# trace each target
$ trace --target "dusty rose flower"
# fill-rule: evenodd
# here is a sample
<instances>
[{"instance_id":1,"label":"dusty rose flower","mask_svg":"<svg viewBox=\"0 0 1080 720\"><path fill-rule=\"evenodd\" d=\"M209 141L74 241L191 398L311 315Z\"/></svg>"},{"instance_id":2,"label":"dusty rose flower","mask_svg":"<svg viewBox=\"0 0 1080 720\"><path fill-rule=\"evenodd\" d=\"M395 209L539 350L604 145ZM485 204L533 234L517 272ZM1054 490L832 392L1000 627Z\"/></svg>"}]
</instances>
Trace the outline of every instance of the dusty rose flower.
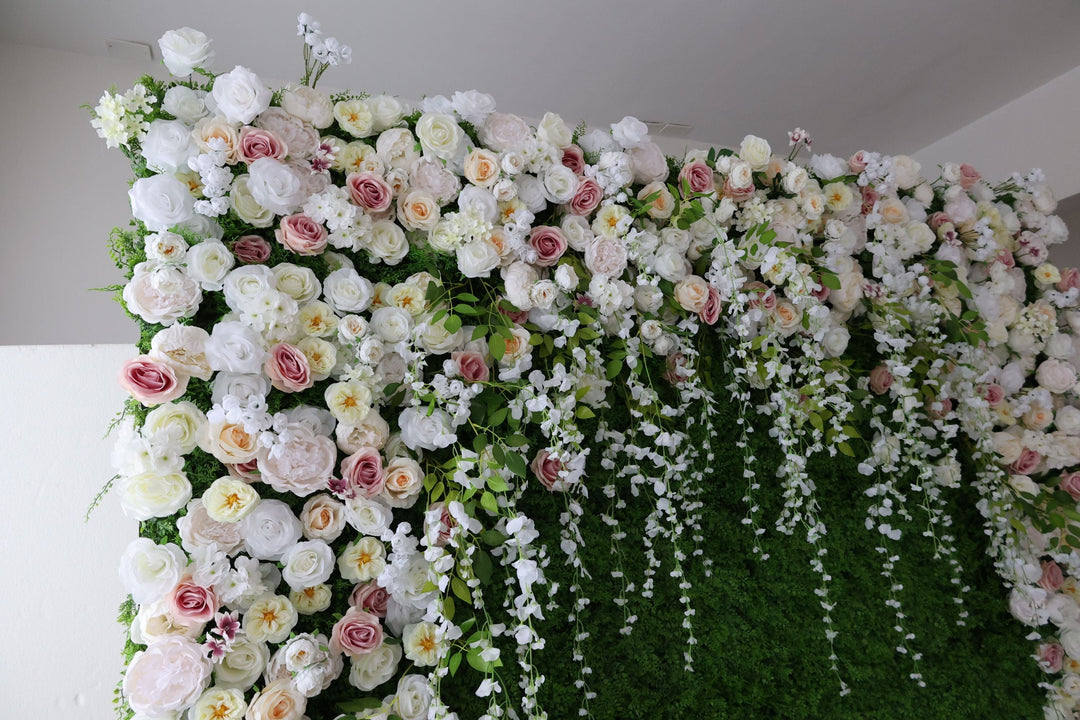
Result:
<instances>
[{"instance_id":1,"label":"dusty rose flower","mask_svg":"<svg viewBox=\"0 0 1080 720\"><path fill-rule=\"evenodd\" d=\"M865 170L867 165L865 159L866 151L862 150L858 151L850 157L848 163L849 167L853 173L861 173Z\"/></svg>"},{"instance_id":2,"label":"dusty rose flower","mask_svg":"<svg viewBox=\"0 0 1080 720\"><path fill-rule=\"evenodd\" d=\"M469 382L487 382L490 377L490 370L482 353L474 351L456 351L451 353L451 359L457 365L459 373L463 379Z\"/></svg>"},{"instance_id":3,"label":"dusty rose flower","mask_svg":"<svg viewBox=\"0 0 1080 720\"><path fill-rule=\"evenodd\" d=\"M240 129L239 137L238 154L240 159L249 164L262 157L270 157L276 159L284 159L288 152L288 148L284 141L275 133L267 129L245 126Z\"/></svg>"},{"instance_id":4,"label":"dusty rose flower","mask_svg":"<svg viewBox=\"0 0 1080 720\"><path fill-rule=\"evenodd\" d=\"M424 519L424 533L429 543L439 547L445 546L449 540L451 531L458 523L451 515L447 505L443 502L437 502L430 505Z\"/></svg>"},{"instance_id":5,"label":"dusty rose flower","mask_svg":"<svg viewBox=\"0 0 1080 720\"><path fill-rule=\"evenodd\" d=\"M1066 492L1076 501L1080 501L1080 471L1065 473L1061 478L1060 488Z\"/></svg>"},{"instance_id":6,"label":"dusty rose flower","mask_svg":"<svg viewBox=\"0 0 1080 720\"><path fill-rule=\"evenodd\" d=\"M316 255L320 253L326 248L328 241L328 234L324 226L306 215L300 213L282 217L280 226L275 232L276 239L284 246L300 255Z\"/></svg>"},{"instance_id":7,"label":"dusty rose flower","mask_svg":"<svg viewBox=\"0 0 1080 720\"><path fill-rule=\"evenodd\" d=\"M886 366L880 365L872 370L870 374L870 390L876 394L881 395L888 391L894 380L893 376Z\"/></svg>"},{"instance_id":8,"label":"dusty rose flower","mask_svg":"<svg viewBox=\"0 0 1080 720\"><path fill-rule=\"evenodd\" d=\"M372 172L350 173L346 179L346 184L352 200L358 205L373 213L382 213L389 209L392 201L393 192L390 186L379 174Z\"/></svg>"},{"instance_id":9,"label":"dusty rose flower","mask_svg":"<svg viewBox=\"0 0 1080 720\"><path fill-rule=\"evenodd\" d=\"M673 385L680 384L689 377L690 373L689 360L683 353L678 352L668 355L666 362L667 366L663 378Z\"/></svg>"},{"instance_id":10,"label":"dusty rose flower","mask_svg":"<svg viewBox=\"0 0 1080 720\"><path fill-rule=\"evenodd\" d=\"M378 617L373 614L351 606L343 617L334 625L330 643L331 649L336 652L342 652L351 657L356 657L371 652L380 646L383 641L383 631Z\"/></svg>"},{"instance_id":11,"label":"dusty rose flower","mask_svg":"<svg viewBox=\"0 0 1080 720\"><path fill-rule=\"evenodd\" d=\"M963 189L967 190L974 186L982 177L980 173L970 164L964 163L959 168L960 174L959 183Z\"/></svg>"},{"instance_id":12,"label":"dusty rose flower","mask_svg":"<svg viewBox=\"0 0 1080 720\"><path fill-rule=\"evenodd\" d=\"M742 290L748 295L748 303L751 308L760 308L766 310L771 310L775 308L776 302L776 297L774 289L759 281L752 281L744 284Z\"/></svg>"},{"instance_id":13,"label":"dusty rose flower","mask_svg":"<svg viewBox=\"0 0 1080 720\"><path fill-rule=\"evenodd\" d=\"M1004 389L998 384L994 383L990 383L983 386L981 390L982 396L991 408L996 408L1004 401Z\"/></svg>"},{"instance_id":14,"label":"dusty rose flower","mask_svg":"<svg viewBox=\"0 0 1080 720\"><path fill-rule=\"evenodd\" d=\"M552 267L565 252L568 245L565 237L559 228L550 226L537 226L532 229L529 240L530 244L536 249L538 255L535 265L543 267Z\"/></svg>"},{"instance_id":15,"label":"dusty rose flower","mask_svg":"<svg viewBox=\"0 0 1080 720\"><path fill-rule=\"evenodd\" d=\"M271 251L270 244L262 237L255 235L247 235L238 239L233 245L231 249L233 254L240 262L248 264L255 264L264 263L269 259Z\"/></svg>"},{"instance_id":16,"label":"dusty rose flower","mask_svg":"<svg viewBox=\"0 0 1080 720\"><path fill-rule=\"evenodd\" d=\"M1060 272L1061 279L1055 286L1058 291L1063 292L1073 288L1080 289L1080 269L1070 267L1061 269Z\"/></svg>"},{"instance_id":17,"label":"dusty rose flower","mask_svg":"<svg viewBox=\"0 0 1080 720\"><path fill-rule=\"evenodd\" d=\"M1012 463L1008 468L1009 472L1016 475L1031 475L1042 461L1042 456L1037 452L1029 448L1023 448L1019 458Z\"/></svg>"},{"instance_id":18,"label":"dusty rose flower","mask_svg":"<svg viewBox=\"0 0 1080 720\"><path fill-rule=\"evenodd\" d=\"M570 212L576 215L587 216L598 207L603 198L603 190L595 180L591 178L586 178L581 183L569 204Z\"/></svg>"},{"instance_id":19,"label":"dusty rose flower","mask_svg":"<svg viewBox=\"0 0 1080 720\"><path fill-rule=\"evenodd\" d=\"M692 192L697 193L706 193L715 189L715 184L712 169L703 161L699 160L684 165L679 174L679 188L682 192L685 180Z\"/></svg>"},{"instance_id":20,"label":"dusty rose flower","mask_svg":"<svg viewBox=\"0 0 1080 720\"><path fill-rule=\"evenodd\" d=\"M585 167L584 154L581 148L576 145L571 145L562 148L561 161L562 165L568 168L579 176L583 175Z\"/></svg>"},{"instance_id":21,"label":"dusty rose flower","mask_svg":"<svg viewBox=\"0 0 1080 720\"><path fill-rule=\"evenodd\" d=\"M389 594L387 590L374 581L370 581L356 585L350 596L349 604L353 607L371 614L382 619L386 616Z\"/></svg>"},{"instance_id":22,"label":"dusty rose flower","mask_svg":"<svg viewBox=\"0 0 1080 720\"><path fill-rule=\"evenodd\" d=\"M551 455L547 449L541 449L534 458L530 466L534 474L548 490L562 489L560 479L560 473L563 469L563 464L561 460Z\"/></svg>"},{"instance_id":23,"label":"dusty rose flower","mask_svg":"<svg viewBox=\"0 0 1080 720\"><path fill-rule=\"evenodd\" d=\"M752 183L745 186L738 186L734 185L730 177L725 180L723 188L723 194L736 202L744 201L753 195L755 188Z\"/></svg>"},{"instance_id":24,"label":"dusty rose flower","mask_svg":"<svg viewBox=\"0 0 1080 720\"><path fill-rule=\"evenodd\" d=\"M708 289L708 298L704 306L699 313L701 320L708 325L714 325L718 320L722 305L720 295L716 288L710 285Z\"/></svg>"},{"instance_id":25,"label":"dusty rose flower","mask_svg":"<svg viewBox=\"0 0 1080 720\"><path fill-rule=\"evenodd\" d=\"M219 607L217 596L213 590L195 583L190 575L183 578L166 597L167 604L174 618L184 624L199 623L206 623L213 619Z\"/></svg>"},{"instance_id":26,"label":"dusty rose flower","mask_svg":"<svg viewBox=\"0 0 1080 720\"><path fill-rule=\"evenodd\" d=\"M342 461L340 467L342 478L347 481L350 488L367 498L373 497L382 492L385 484L385 476L380 453L373 447L364 447L350 455Z\"/></svg>"},{"instance_id":27,"label":"dusty rose flower","mask_svg":"<svg viewBox=\"0 0 1080 720\"><path fill-rule=\"evenodd\" d=\"M1058 590L1064 582L1064 575L1059 565L1052 560L1042 560L1041 565L1042 573L1040 578L1037 582L1038 585L1049 592L1054 592Z\"/></svg>"},{"instance_id":28,"label":"dusty rose flower","mask_svg":"<svg viewBox=\"0 0 1080 720\"><path fill-rule=\"evenodd\" d=\"M951 220L946 213L939 211L930 215L926 222L930 226L932 230L937 231L940 226L946 223L951 223Z\"/></svg>"},{"instance_id":29,"label":"dusty rose flower","mask_svg":"<svg viewBox=\"0 0 1080 720\"><path fill-rule=\"evenodd\" d=\"M299 392L312 386L314 382L307 358L303 352L296 347L286 343L278 343L271 348L267 359L264 365L264 370L275 388L283 392Z\"/></svg>"},{"instance_id":30,"label":"dusty rose flower","mask_svg":"<svg viewBox=\"0 0 1080 720\"><path fill-rule=\"evenodd\" d=\"M127 362L122 366L119 377L120 385L144 406L151 407L176 399L187 390L188 377L182 374L178 375L170 365L156 360L148 355L142 355Z\"/></svg>"},{"instance_id":31,"label":"dusty rose flower","mask_svg":"<svg viewBox=\"0 0 1080 720\"><path fill-rule=\"evenodd\" d=\"M951 412L953 407L951 398L940 398L936 400L927 400L926 405L927 415L933 419L941 419L945 417ZM940 409L934 409L935 403L940 403Z\"/></svg>"},{"instance_id":32,"label":"dusty rose flower","mask_svg":"<svg viewBox=\"0 0 1080 720\"><path fill-rule=\"evenodd\" d=\"M1062 646L1057 643L1045 643L1038 646L1037 652L1039 665L1046 673L1056 673L1061 671L1065 654Z\"/></svg>"},{"instance_id":33,"label":"dusty rose flower","mask_svg":"<svg viewBox=\"0 0 1080 720\"><path fill-rule=\"evenodd\" d=\"M866 215L872 212L880 196L878 192L871 187L867 186L862 188L861 193L862 200L861 213Z\"/></svg>"},{"instance_id":34,"label":"dusty rose flower","mask_svg":"<svg viewBox=\"0 0 1080 720\"><path fill-rule=\"evenodd\" d=\"M231 477L250 483L261 480L261 474L258 469L258 461L256 457L249 460L241 463L234 463L226 464L226 467Z\"/></svg>"}]
</instances>

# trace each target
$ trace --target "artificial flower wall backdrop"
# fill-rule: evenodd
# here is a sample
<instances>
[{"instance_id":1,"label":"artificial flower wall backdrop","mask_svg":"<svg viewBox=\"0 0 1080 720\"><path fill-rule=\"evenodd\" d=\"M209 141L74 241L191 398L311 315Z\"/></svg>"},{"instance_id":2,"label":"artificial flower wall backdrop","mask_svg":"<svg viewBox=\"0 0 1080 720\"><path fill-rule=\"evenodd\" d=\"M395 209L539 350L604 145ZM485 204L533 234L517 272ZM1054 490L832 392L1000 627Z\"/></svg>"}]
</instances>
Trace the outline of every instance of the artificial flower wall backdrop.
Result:
<instances>
[{"instance_id":1,"label":"artificial flower wall backdrop","mask_svg":"<svg viewBox=\"0 0 1080 720\"><path fill-rule=\"evenodd\" d=\"M391 96L318 91L323 72L350 59L351 50L300 15L304 68L300 83L272 90L250 68L215 69L210 39L190 27L165 33L159 44L171 78L106 93L91 115L98 134L132 161L131 224L113 232L108 249L128 278L115 295L142 330L138 356L119 371L131 398L116 429L112 497L142 528L120 560L127 666L116 696L119 717L266 720L338 718L801 717L1073 717L1080 704L1080 413L1077 388L1080 270L1053 266L1046 250L1068 237L1040 171L991 182L967 164L922 169L911 158L864 151L846 159L812 152L810 134L795 128L780 149L750 134L735 147L666 158L634 117L602 128L573 127L553 112L530 124L477 90L425 98L415 108Z\"/></svg>"}]
</instances>

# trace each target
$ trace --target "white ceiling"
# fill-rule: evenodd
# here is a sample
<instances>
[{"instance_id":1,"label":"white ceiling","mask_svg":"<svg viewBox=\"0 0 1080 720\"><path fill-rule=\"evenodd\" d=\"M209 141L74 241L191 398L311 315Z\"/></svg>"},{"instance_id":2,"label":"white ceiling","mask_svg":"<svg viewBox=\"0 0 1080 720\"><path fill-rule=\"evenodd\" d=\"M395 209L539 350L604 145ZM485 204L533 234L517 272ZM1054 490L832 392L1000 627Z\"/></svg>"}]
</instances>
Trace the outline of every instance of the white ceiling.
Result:
<instances>
[{"instance_id":1,"label":"white ceiling","mask_svg":"<svg viewBox=\"0 0 1080 720\"><path fill-rule=\"evenodd\" d=\"M244 63L266 78L295 79L302 73L301 44L295 33L295 13L306 9L322 22L324 31L353 47L353 64L327 72L323 85L412 97L474 88L494 94L500 108L536 118L548 109L559 113L570 123L605 124L629 114L643 120L690 124L694 140L731 145L751 131L781 146L789 129L799 125L812 133L820 149L843 154L865 147L886 152L913 152L1080 64L1080 3L1070 0L625 0L602 2L586 0L403 0L375 3L350 0L288 1L187 0L169 3L146 0L1 0L0 41L103 56L108 38L150 43L158 59L156 41L165 30L191 25L214 38L219 72Z\"/></svg>"}]
</instances>

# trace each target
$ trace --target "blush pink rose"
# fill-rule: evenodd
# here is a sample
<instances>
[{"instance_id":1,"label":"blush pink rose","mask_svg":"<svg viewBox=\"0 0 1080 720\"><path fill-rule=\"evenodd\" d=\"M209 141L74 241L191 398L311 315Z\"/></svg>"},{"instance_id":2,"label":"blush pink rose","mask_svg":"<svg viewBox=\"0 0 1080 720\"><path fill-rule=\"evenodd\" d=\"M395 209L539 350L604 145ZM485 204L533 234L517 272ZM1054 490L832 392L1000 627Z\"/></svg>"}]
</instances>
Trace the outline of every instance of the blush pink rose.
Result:
<instances>
[{"instance_id":1,"label":"blush pink rose","mask_svg":"<svg viewBox=\"0 0 1080 720\"><path fill-rule=\"evenodd\" d=\"M569 207L572 214L586 216L593 212L599 205L603 198L603 191L599 184L592 178L586 178L580 184L576 193L569 203Z\"/></svg>"},{"instance_id":2,"label":"blush pink rose","mask_svg":"<svg viewBox=\"0 0 1080 720\"><path fill-rule=\"evenodd\" d=\"M243 463L226 464L226 467L231 477L250 483L261 480L261 474L258 468L258 458L256 457Z\"/></svg>"},{"instance_id":3,"label":"blush pink rose","mask_svg":"<svg viewBox=\"0 0 1080 720\"><path fill-rule=\"evenodd\" d=\"M458 525L457 521L452 517L446 504L441 501L431 504L425 516L425 535L434 546L443 547L449 541L451 530ZM433 520L435 510L438 512L438 521Z\"/></svg>"},{"instance_id":4,"label":"blush pink rose","mask_svg":"<svg viewBox=\"0 0 1080 720\"><path fill-rule=\"evenodd\" d=\"M246 126L241 128L239 135L238 152L240 159L249 164L260 158L268 157L280 160L288 154L288 148L284 141L275 133L266 129Z\"/></svg>"},{"instance_id":5,"label":"blush pink rose","mask_svg":"<svg viewBox=\"0 0 1080 720\"><path fill-rule=\"evenodd\" d=\"M960 172L959 183L963 189L967 190L974 186L982 177L980 173L970 164L964 163L959 168Z\"/></svg>"},{"instance_id":6,"label":"blush pink rose","mask_svg":"<svg viewBox=\"0 0 1080 720\"><path fill-rule=\"evenodd\" d=\"M552 226L537 226L532 229L529 242L537 252L537 258L535 265L543 267L549 267L555 265L565 252L568 245L567 240L560 229Z\"/></svg>"},{"instance_id":7,"label":"blush pink rose","mask_svg":"<svg viewBox=\"0 0 1080 720\"><path fill-rule=\"evenodd\" d=\"M668 355L666 362L666 369L663 375L664 379L673 385L678 385L687 379L690 375L689 359L682 352L678 352Z\"/></svg>"},{"instance_id":8,"label":"blush pink rose","mask_svg":"<svg viewBox=\"0 0 1080 720\"><path fill-rule=\"evenodd\" d=\"M552 456L547 449L541 449L534 458L530 466L533 472L548 491L556 489L556 485L560 480L560 473L563 469L563 465L562 461Z\"/></svg>"},{"instance_id":9,"label":"blush pink rose","mask_svg":"<svg viewBox=\"0 0 1080 720\"><path fill-rule=\"evenodd\" d=\"M271 251L271 247L268 241L261 237L256 235L247 235L238 239L232 246L232 252L238 261L247 264L257 264L264 263L269 259Z\"/></svg>"},{"instance_id":10,"label":"blush pink rose","mask_svg":"<svg viewBox=\"0 0 1080 720\"><path fill-rule=\"evenodd\" d=\"M320 254L326 247L328 242L328 233L324 226L306 215L300 213L283 217L275 235L279 243L298 254L308 256Z\"/></svg>"},{"instance_id":11,"label":"blush pink rose","mask_svg":"<svg viewBox=\"0 0 1080 720\"><path fill-rule=\"evenodd\" d=\"M704 307L699 312L699 316L703 322L709 325L714 325L718 320L722 306L720 295L716 288L710 285L708 297Z\"/></svg>"},{"instance_id":12,"label":"blush pink rose","mask_svg":"<svg viewBox=\"0 0 1080 720\"><path fill-rule=\"evenodd\" d=\"M457 365L459 373L463 379L469 382L487 382L490 377L490 370L482 353L474 351L456 351L451 353L451 360Z\"/></svg>"},{"instance_id":13,"label":"blush pink rose","mask_svg":"<svg viewBox=\"0 0 1080 720\"><path fill-rule=\"evenodd\" d=\"M876 394L881 395L888 391L894 380L893 376L886 366L880 365L872 370L869 378L871 391Z\"/></svg>"},{"instance_id":14,"label":"blush pink rose","mask_svg":"<svg viewBox=\"0 0 1080 720\"><path fill-rule=\"evenodd\" d=\"M353 202L373 213L381 213L388 210L392 201L393 191L389 184L378 174L368 171L369 172L352 173L347 176L346 184Z\"/></svg>"},{"instance_id":15,"label":"blush pink rose","mask_svg":"<svg viewBox=\"0 0 1080 720\"><path fill-rule=\"evenodd\" d=\"M1060 485L1061 489L1068 493L1075 501L1080 501L1080 471L1063 474Z\"/></svg>"},{"instance_id":16,"label":"blush pink rose","mask_svg":"<svg viewBox=\"0 0 1080 720\"><path fill-rule=\"evenodd\" d=\"M1060 271L1061 279L1055 286L1059 292L1065 292L1072 288L1080 289L1080 269L1071 268L1065 268Z\"/></svg>"},{"instance_id":17,"label":"blush pink rose","mask_svg":"<svg viewBox=\"0 0 1080 720\"><path fill-rule=\"evenodd\" d=\"M861 195L862 199L861 214L866 215L872 212L880 196L878 192L871 187L867 186L862 188Z\"/></svg>"},{"instance_id":18,"label":"blush pink rose","mask_svg":"<svg viewBox=\"0 0 1080 720\"><path fill-rule=\"evenodd\" d=\"M147 355L142 355L125 363L120 370L119 384L144 406L151 407L174 400L185 393L189 376L182 374L177 374L172 367Z\"/></svg>"},{"instance_id":19,"label":"blush pink rose","mask_svg":"<svg viewBox=\"0 0 1080 720\"><path fill-rule=\"evenodd\" d=\"M382 619L386 616L389 594L386 589L380 586L374 581L356 585L350 596L349 602L350 606L369 613Z\"/></svg>"},{"instance_id":20,"label":"blush pink rose","mask_svg":"<svg viewBox=\"0 0 1080 720\"><path fill-rule=\"evenodd\" d=\"M570 145L562 149L561 164L580 176L584 173L585 165L584 154L581 148L576 145Z\"/></svg>"},{"instance_id":21,"label":"blush pink rose","mask_svg":"<svg viewBox=\"0 0 1080 720\"><path fill-rule=\"evenodd\" d=\"M342 652L350 657L357 657L371 652L381 646L383 639L383 631L378 617L372 613L366 612L355 607L350 607L343 617L334 625L330 642L331 651Z\"/></svg>"},{"instance_id":22,"label":"blush pink rose","mask_svg":"<svg viewBox=\"0 0 1080 720\"><path fill-rule=\"evenodd\" d=\"M1040 587L1049 592L1055 592L1064 584L1064 575L1059 565L1052 560L1043 560L1041 563L1042 574L1037 583Z\"/></svg>"},{"instance_id":23,"label":"blush pink rose","mask_svg":"<svg viewBox=\"0 0 1080 720\"><path fill-rule=\"evenodd\" d=\"M354 492L358 492L366 498L371 498L381 493L385 484L385 475L381 456L376 448L368 447L362 447L342 461L340 467L342 478Z\"/></svg>"},{"instance_id":24,"label":"blush pink rose","mask_svg":"<svg viewBox=\"0 0 1080 720\"><path fill-rule=\"evenodd\" d=\"M275 388L288 393L301 391L311 387L314 383L308 359L303 352L296 347L287 343L278 343L271 348L267 359L264 365L264 370Z\"/></svg>"},{"instance_id":25,"label":"blush pink rose","mask_svg":"<svg viewBox=\"0 0 1080 720\"><path fill-rule=\"evenodd\" d=\"M852 172L857 173L862 173L866 168L867 164L865 158L866 151L862 150L858 151L849 158L848 164Z\"/></svg>"},{"instance_id":26,"label":"blush pink rose","mask_svg":"<svg viewBox=\"0 0 1080 720\"><path fill-rule=\"evenodd\" d=\"M190 576L185 576L173 589L166 598L169 610L172 616L184 624L206 623L213 619L215 614L220 606L216 594L211 588L207 588L195 583Z\"/></svg>"},{"instance_id":27,"label":"blush pink rose","mask_svg":"<svg viewBox=\"0 0 1080 720\"><path fill-rule=\"evenodd\" d=\"M1046 673L1056 673L1061 671L1063 665L1064 653L1063 647L1057 643L1045 643L1040 645L1037 650L1038 660L1039 665Z\"/></svg>"},{"instance_id":28,"label":"blush pink rose","mask_svg":"<svg viewBox=\"0 0 1080 720\"><path fill-rule=\"evenodd\" d=\"M989 383L981 387L981 394L991 408L996 408L1004 401L1004 389L999 385L995 383Z\"/></svg>"},{"instance_id":29,"label":"blush pink rose","mask_svg":"<svg viewBox=\"0 0 1080 720\"><path fill-rule=\"evenodd\" d=\"M1020 457L1011 464L1008 468L1010 473L1018 475L1029 475L1034 472L1043 459L1038 452L1025 447L1021 452Z\"/></svg>"},{"instance_id":30,"label":"blush pink rose","mask_svg":"<svg viewBox=\"0 0 1080 720\"><path fill-rule=\"evenodd\" d=\"M953 407L951 398L943 398L935 400L928 400L926 404L927 415L932 419L943 419L951 412ZM935 402L940 404L940 409L934 409Z\"/></svg>"},{"instance_id":31,"label":"blush pink rose","mask_svg":"<svg viewBox=\"0 0 1080 720\"><path fill-rule=\"evenodd\" d=\"M703 161L698 160L684 165L679 174L679 185L680 191L684 188L684 179L688 185L690 190L695 193L706 193L715 189L715 184L712 169Z\"/></svg>"},{"instance_id":32,"label":"blush pink rose","mask_svg":"<svg viewBox=\"0 0 1080 720\"><path fill-rule=\"evenodd\" d=\"M940 226L946 223L951 223L951 219L946 213L938 211L931 214L927 220L927 224L934 230L937 231Z\"/></svg>"}]
</instances>

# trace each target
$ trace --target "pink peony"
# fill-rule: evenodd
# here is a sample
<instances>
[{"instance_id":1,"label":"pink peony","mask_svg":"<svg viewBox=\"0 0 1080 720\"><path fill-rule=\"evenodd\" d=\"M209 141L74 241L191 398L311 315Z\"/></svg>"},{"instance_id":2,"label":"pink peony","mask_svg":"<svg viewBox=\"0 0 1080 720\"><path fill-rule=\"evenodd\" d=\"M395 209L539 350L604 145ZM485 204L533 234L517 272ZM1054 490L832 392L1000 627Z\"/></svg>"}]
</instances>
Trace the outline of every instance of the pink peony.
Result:
<instances>
[{"instance_id":1,"label":"pink peony","mask_svg":"<svg viewBox=\"0 0 1080 720\"><path fill-rule=\"evenodd\" d=\"M187 388L188 376L183 374L177 374L172 367L147 355L142 355L125 363L121 369L119 379L120 385L145 406L152 407L175 399L183 395Z\"/></svg>"}]
</instances>

